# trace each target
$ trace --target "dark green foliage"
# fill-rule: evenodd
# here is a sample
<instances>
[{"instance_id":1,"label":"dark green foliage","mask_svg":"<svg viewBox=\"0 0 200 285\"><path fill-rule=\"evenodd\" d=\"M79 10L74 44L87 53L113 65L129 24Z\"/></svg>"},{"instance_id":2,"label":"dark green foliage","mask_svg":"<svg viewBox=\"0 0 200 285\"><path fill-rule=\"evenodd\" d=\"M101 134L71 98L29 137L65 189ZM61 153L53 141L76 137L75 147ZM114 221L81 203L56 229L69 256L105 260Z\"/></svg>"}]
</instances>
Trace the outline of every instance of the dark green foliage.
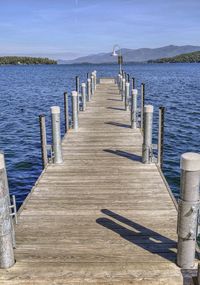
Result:
<instances>
[{"instance_id":1,"label":"dark green foliage","mask_svg":"<svg viewBox=\"0 0 200 285\"><path fill-rule=\"evenodd\" d=\"M198 51L196 52L188 53L179 55L174 57L167 58L163 58L155 60L149 60L148 63L200 63L200 51Z\"/></svg>"},{"instance_id":2,"label":"dark green foliage","mask_svg":"<svg viewBox=\"0 0 200 285\"><path fill-rule=\"evenodd\" d=\"M12 56L3 56L5 57L0 57L0 65L5 64L9 64L18 65L23 64L21 65L28 64L26 65L33 64L57 64L57 61L46 58L27 57Z\"/></svg>"}]
</instances>

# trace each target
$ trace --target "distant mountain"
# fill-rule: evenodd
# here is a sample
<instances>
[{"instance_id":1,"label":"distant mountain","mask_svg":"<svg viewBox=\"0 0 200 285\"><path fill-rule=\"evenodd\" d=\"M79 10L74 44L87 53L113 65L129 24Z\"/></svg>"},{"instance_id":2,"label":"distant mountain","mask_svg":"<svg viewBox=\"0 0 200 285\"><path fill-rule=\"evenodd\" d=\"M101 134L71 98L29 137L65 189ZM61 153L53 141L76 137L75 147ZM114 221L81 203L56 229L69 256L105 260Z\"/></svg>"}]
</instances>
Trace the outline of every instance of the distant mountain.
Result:
<instances>
[{"instance_id":1,"label":"distant mountain","mask_svg":"<svg viewBox=\"0 0 200 285\"><path fill-rule=\"evenodd\" d=\"M148 48L132 49L128 49L124 48L121 50L122 52L124 62L128 63L131 62L145 62L166 57L171 57L185 53L195 52L196 51L200 51L200 46L190 46L192 45L178 46L170 45L165 47L157 48ZM111 63L116 63L118 58L111 56L111 52L109 53L104 53L94 54L82 57L77 58L73 60L58 60L58 63L63 64L73 64L90 63L94 64Z\"/></svg>"},{"instance_id":2,"label":"distant mountain","mask_svg":"<svg viewBox=\"0 0 200 285\"><path fill-rule=\"evenodd\" d=\"M161 58L156 60L150 60L149 63L200 63L200 51L195 52L182 54L174 57L165 58Z\"/></svg>"}]
</instances>

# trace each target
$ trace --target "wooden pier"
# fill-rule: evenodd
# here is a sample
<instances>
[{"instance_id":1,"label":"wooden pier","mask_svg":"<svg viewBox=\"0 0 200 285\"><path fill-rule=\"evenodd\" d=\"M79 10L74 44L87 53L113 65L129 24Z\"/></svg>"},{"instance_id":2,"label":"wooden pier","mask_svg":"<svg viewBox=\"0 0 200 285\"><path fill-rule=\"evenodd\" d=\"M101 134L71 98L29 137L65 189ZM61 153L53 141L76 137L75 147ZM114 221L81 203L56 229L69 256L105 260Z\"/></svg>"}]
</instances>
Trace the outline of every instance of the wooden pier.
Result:
<instances>
[{"instance_id":1,"label":"wooden pier","mask_svg":"<svg viewBox=\"0 0 200 285\"><path fill-rule=\"evenodd\" d=\"M164 180L156 164L145 164L141 163L142 139L140 129L134 130L130 128L130 111L125 111L117 85L111 80L102 80L102 83L97 85L97 89L91 101L87 103L86 112L79 112L79 131L70 130L64 138L62 144L64 164L49 164L45 169L22 206L18 214L18 224L16 228L16 244L15 255L16 263L12 268L0 271L0 284L25 285L79 284L146 285L183 285L183 279L181 269L176 266L177 236L176 231L177 211Z\"/></svg>"}]
</instances>

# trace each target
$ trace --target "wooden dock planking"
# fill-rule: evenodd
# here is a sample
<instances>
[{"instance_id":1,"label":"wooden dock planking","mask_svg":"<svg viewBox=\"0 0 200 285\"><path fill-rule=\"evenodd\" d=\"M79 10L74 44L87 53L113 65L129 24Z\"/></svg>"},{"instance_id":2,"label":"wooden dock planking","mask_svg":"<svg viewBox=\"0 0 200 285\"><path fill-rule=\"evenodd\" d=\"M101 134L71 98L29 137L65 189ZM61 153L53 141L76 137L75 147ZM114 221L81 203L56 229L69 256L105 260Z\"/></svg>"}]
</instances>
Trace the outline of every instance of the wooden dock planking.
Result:
<instances>
[{"instance_id":1,"label":"wooden dock planking","mask_svg":"<svg viewBox=\"0 0 200 285\"><path fill-rule=\"evenodd\" d=\"M180 269L175 265L176 255L176 225L177 213L167 189L155 164L145 165L141 163L141 155L142 137L139 129L133 131L130 127L130 113L124 110L124 103L120 100L120 96L116 85L112 83L98 85L96 94L87 105L87 111L78 113L80 126L78 132L70 131L63 141L64 163L60 165L49 165L41 176L21 209L19 216L19 223L16 227L17 248L15 251L16 263L14 267L5 271L1 270L0 279L0 284L24 284L28 285L37 284L106 284L121 285L125 284L162 285L184 284Z\"/></svg>"}]
</instances>

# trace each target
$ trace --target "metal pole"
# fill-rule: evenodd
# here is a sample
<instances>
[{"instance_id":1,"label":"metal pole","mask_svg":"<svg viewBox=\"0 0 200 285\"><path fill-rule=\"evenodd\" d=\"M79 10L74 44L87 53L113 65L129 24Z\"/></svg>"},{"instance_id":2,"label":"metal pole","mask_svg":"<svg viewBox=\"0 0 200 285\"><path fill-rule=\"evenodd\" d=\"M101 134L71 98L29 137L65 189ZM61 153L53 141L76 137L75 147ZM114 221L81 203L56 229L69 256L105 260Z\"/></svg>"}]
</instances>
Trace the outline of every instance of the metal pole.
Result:
<instances>
[{"instance_id":1,"label":"metal pole","mask_svg":"<svg viewBox=\"0 0 200 285\"><path fill-rule=\"evenodd\" d=\"M142 154L142 162L145 163L151 163L152 153L152 135L153 117L153 106L151 105L145 105L144 108L144 133L143 137Z\"/></svg>"},{"instance_id":2,"label":"metal pole","mask_svg":"<svg viewBox=\"0 0 200 285\"><path fill-rule=\"evenodd\" d=\"M80 83L79 76L76 76L76 92L78 93L77 100L78 109L77 109L79 112L79 96L80 90L79 89Z\"/></svg>"},{"instance_id":3,"label":"metal pole","mask_svg":"<svg viewBox=\"0 0 200 285\"><path fill-rule=\"evenodd\" d=\"M64 94L64 108L65 124L65 132L66 134L69 128L69 116L68 101L68 94L66 91Z\"/></svg>"},{"instance_id":4,"label":"metal pole","mask_svg":"<svg viewBox=\"0 0 200 285\"><path fill-rule=\"evenodd\" d=\"M76 91L72 91L72 112L73 124L73 128L76 132L78 129L78 110L77 101L77 97L78 95Z\"/></svg>"},{"instance_id":5,"label":"metal pole","mask_svg":"<svg viewBox=\"0 0 200 285\"><path fill-rule=\"evenodd\" d=\"M128 82L126 82L125 87L125 110L128 111L129 105L129 99L130 87L130 83Z\"/></svg>"},{"instance_id":6,"label":"metal pole","mask_svg":"<svg viewBox=\"0 0 200 285\"><path fill-rule=\"evenodd\" d=\"M124 77L122 80L122 90L121 94L122 98L122 102L124 100L125 92L125 87L126 81Z\"/></svg>"},{"instance_id":7,"label":"metal pole","mask_svg":"<svg viewBox=\"0 0 200 285\"><path fill-rule=\"evenodd\" d=\"M132 91L131 102L131 127L132 129L136 129L137 127L137 101L138 91L137 89L133 89Z\"/></svg>"},{"instance_id":8,"label":"metal pole","mask_svg":"<svg viewBox=\"0 0 200 285\"><path fill-rule=\"evenodd\" d=\"M0 153L0 268L5 269L9 268L13 266L15 262L14 258L13 243L13 227L10 209L10 201L8 185L7 178L5 162L4 155L3 153Z\"/></svg>"},{"instance_id":9,"label":"metal pole","mask_svg":"<svg viewBox=\"0 0 200 285\"><path fill-rule=\"evenodd\" d=\"M135 79L136 78L132 77L132 89L135 89Z\"/></svg>"},{"instance_id":10,"label":"metal pole","mask_svg":"<svg viewBox=\"0 0 200 285\"><path fill-rule=\"evenodd\" d=\"M130 82L130 76L131 75L127 74L127 82Z\"/></svg>"},{"instance_id":11,"label":"metal pole","mask_svg":"<svg viewBox=\"0 0 200 285\"><path fill-rule=\"evenodd\" d=\"M163 168L163 161L164 145L164 118L165 108L163 107L159 107L159 122L158 139L158 164L161 169Z\"/></svg>"},{"instance_id":12,"label":"metal pole","mask_svg":"<svg viewBox=\"0 0 200 285\"><path fill-rule=\"evenodd\" d=\"M87 101L90 101L91 99L91 80L89 77L87 80Z\"/></svg>"},{"instance_id":13,"label":"metal pole","mask_svg":"<svg viewBox=\"0 0 200 285\"><path fill-rule=\"evenodd\" d=\"M199 204L199 198L200 176L200 154L189 152L181 155L180 167L181 169L181 187L179 204L178 215L178 224L177 226L178 232L177 265L184 269L189 269L194 268L195 254L197 223Z\"/></svg>"},{"instance_id":14,"label":"metal pole","mask_svg":"<svg viewBox=\"0 0 200 285\"><path fill-rule=\"evenodd\" d=\"M43 114L39 116L40 131L41 145L42 162L43 168L44 169L48 163L47 149L47 145L46 130L45 115L43 115Z\"/></svg>"},{"instance_id":15,"label":"metal pole","mask_svg":"<svg viewBox=\"0 0 200 285\"><path fill-rule=\"evenodd\" d=\"M84 83L82 83L81 86L82 102L82 106L84 112L86 108L86 84Z\"/></svg>"},{"instance_id":16,"label":"metal pole","mask_svg":"<svg viewBox=\"0 0 200 285\"><path fill-rule=\"evenodd\" d=\"M141 130L143 133L144 125L144 113L145 97L145 85L143 82L141 85Z\"/></svg>"},{"instance_id":17,"label":"metal pole","mask_svg":"<svg viewBox=\"0 0 200 285\"><path fill-rule=\"evenodd\" d=\"M52 106L51 109L51 113L52 131L52 140L53 158L53 163L58 164L62 163L63 162L62 153L61 139L60 124L60 107L56 106Z\"/></svg>"}]
</instances>

